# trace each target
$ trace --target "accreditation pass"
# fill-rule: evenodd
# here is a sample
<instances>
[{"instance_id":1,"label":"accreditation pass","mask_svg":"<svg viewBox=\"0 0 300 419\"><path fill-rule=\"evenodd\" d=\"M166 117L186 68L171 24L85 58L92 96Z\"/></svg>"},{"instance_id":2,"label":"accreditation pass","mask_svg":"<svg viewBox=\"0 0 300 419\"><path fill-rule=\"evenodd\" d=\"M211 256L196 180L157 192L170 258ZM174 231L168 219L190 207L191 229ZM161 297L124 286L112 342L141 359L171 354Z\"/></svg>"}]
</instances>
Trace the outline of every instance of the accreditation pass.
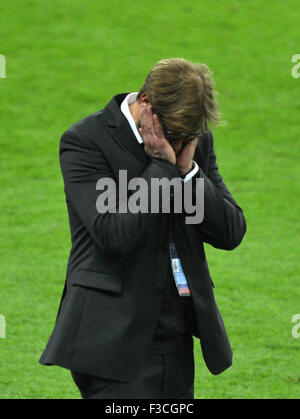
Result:
<instances>
[{"instance_id":1,"label":"accreditation pass","mask_svg":"<svg viewBox=\"0 0 300 419\"><path fill-rule=\"evenodd\" d=\"M174 279L180 296L183 297L187 297L191 295L191 294L187 281L186 277L182 268L181 262L174 242L170 243L169 242L170 255L171 265Z\"/></svg>"}]
</instances>

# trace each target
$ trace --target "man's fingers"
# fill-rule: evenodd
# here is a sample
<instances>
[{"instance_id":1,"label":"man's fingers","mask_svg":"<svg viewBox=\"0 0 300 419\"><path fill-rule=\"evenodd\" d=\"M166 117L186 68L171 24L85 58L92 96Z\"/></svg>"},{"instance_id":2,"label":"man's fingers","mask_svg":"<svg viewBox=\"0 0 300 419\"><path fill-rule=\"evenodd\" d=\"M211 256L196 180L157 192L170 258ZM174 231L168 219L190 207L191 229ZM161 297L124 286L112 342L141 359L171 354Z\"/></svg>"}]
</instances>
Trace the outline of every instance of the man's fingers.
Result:
<instances>
[{"instance_id":1,"label":"man's fingers","mask_svg":"<svg viewBox=\"0 0 300 419\"><path fill-rule=\"evenodd\" d=\"M141 119L145 121L146 119L147 121L147 107L145 104L142 108L141 115Z\"/></svg>"},{"instance_id":2,"label":"man's fingers","mask_svg":"<svg viewBox=\"0 0 300 419\"><path fill-rule=\"evenodd\" d=\"M189 142L188 143L185 147L186 151L194 153L195 150L197 146L198 140L197 136L195 139Z\"/></svg>"},{"instance_id":3,"label":"man's fingers","mask_svg":"<svg viewBox=\"0 0 300 419\"><path fill-rule=\"evenodd\" d=\"M191 162L194 156L195 150L198 142L198 138L195 138L195 139L191 141L177 154L176 159L177 165L182 168L186 168L190 167Z\"/></svg>"},{"instance_id":4,"label":"man's fingers","mask_svg":"<svg viewBox=\"0 0 300 419\"><path fill-rule=\"evenodd\" d=\"M157 114L154 114L153 117L154 128L155 134L159 137L161 137L163 132L162 133L162 128Z\"/></svg>"},{"instance_id":5,"label":"man's fingers","mask_svg":"<svg viewBox=\"0 0 300 419\"><path fill-rule=\"evenodd\" d=\"M157 115L153 114L151 105L147 105L142 109L141 118L141 125L144 130L145 134L147 132L148 134L153 136L153 140L156 137L161 138L163 133L159 119Z\"/></svg>"},{"instance_id":6,"label":"man's fingers","mask_svg":"<svg viewBox=\"0 0 300 419\"><path fill-rule=\"evenodd\" d=\"M141 126L140 132L143 138L145 144L147 144L151 147L163 150L171 148L171 146L165 138L161 124L159 118L157 114L153 114L151 105L147 105L142 109Z\"/></svg>"},{"instance_id":7,"label":"man's fingers","mask_svg":"<svg viewBox=\"0 0 300 419\"><path fill-rule=\"evenodd\" d=\"M145 125L147 122L146 106L143 106L141 113L141 125Z\"/></svg>"},{"instance_id":8,"label":"man's fingers","mask_svg":"<svg viewBox=\"0 0 300 419\"><path fill-rule=\"evenodd\" d=\"M145 108L145 126L152 129L154 128L153 121L153 116L151 108L151 105L147 105Z\"/></svg>"}]
</instances>

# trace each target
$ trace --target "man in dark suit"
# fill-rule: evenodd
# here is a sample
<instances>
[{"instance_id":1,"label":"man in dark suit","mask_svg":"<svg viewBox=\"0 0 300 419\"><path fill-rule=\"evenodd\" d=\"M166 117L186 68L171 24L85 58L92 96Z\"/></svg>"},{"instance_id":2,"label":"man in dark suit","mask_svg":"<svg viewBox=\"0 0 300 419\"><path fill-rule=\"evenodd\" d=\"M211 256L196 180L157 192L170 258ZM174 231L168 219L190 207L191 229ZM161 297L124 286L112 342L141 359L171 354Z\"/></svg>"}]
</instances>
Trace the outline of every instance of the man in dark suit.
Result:
<instances>
[{"instance_id":1,"label":"man in dark suit","mask_svg":"<svg viewBox=\"0 0 300 419\"><path fill-rule=\"evenodd\" d=\"M69 369L84 398L194 398L194 337L199 338L205 362L212 374L219 374L232 365L232 351L222 318L214 299L213 286L206 260L203 243L208 243L217 248L231 250L238 246L246 232L246 223L241 209L230 193L218 171L212 133L207 128L207 122L216 122L218 115L210 72L205 65L193 64L183 59L161 60L154 66L138 94L122 94L115 96L105 108L75 124L63 134L60 147L60 161L65 184L66 201L69 215L72 244L65 286L54 330L40 361L44 365L57 365ZM162 211L162 204L174 201L174 192L167 196L161 189L159 211L123 211L124 199L129 201L132 196L124 198L117 194L114 209L98 212L99 180L114 179L117 193L120 186L119 172L126 170L127 180L141 179L150 188L152 179L179 180L184 187L189 184L192 192L191 199L196 197L199 178L204 181L204 220L197 224L187 224L185 208L180 214L171 209L169 213Z\"/></svg>"}]
</instances>

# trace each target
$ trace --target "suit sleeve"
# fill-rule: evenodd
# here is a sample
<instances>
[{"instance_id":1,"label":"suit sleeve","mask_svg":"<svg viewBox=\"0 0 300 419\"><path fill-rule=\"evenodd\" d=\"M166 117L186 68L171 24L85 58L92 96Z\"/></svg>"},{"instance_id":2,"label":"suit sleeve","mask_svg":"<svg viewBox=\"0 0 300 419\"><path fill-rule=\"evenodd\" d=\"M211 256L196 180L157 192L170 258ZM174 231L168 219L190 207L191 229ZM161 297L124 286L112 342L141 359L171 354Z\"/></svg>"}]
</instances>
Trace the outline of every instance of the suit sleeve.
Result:
<instances>
[{"instance_id":1,"label":"suit sleeve","mask_svg":"<svg viewBox=\"0 0 300 419\"><path fill-rule=\"evenodd\" d=\"M119 201L118 184L116 180L116 200L114 206L116 212L108 212L98 213L97 203L100 193L95 187L101 179L114 179L112 170L101 151L93 142L74 131L69 130L62 136L60 144L60 162L65 188L66 195L75 211L85 227L91 235L98 246L105 252L120 255L125 255L144 243L151 232L151 225L160 214L149 211L145 213L132 213L128 211L124 213L119 209L125 204ZM180 171L176 166L162 159L153 159L140 176L148 185L149 195L151 191L150 183L152 178L165 178L172 179L180 176ZM160 201L162 207L165 198L161 194ZM130 199L130 193L127 198Z\"/></svg>"},{"instance_id":2,"label":"suit sleeve","mask_svg":"<svg viewBox=\"0 0 300 419\"><path fill-rule=\"evenodd\" d=\"M246 232L246 222L242 210L238 205L225 184L222 177L219 172L214 146L213 136L210 131L209 137L210 143L210 149L209 166L207 176L203 171L201 166L197 178L204 178L204 218L202 223L193 225L198 231L202 241L208 243L217 248L227 250L231 250L237 247L242 240ZM193 199L195 199L196 189L196 181L193 177Z\"/></svg>"}]
</instances>

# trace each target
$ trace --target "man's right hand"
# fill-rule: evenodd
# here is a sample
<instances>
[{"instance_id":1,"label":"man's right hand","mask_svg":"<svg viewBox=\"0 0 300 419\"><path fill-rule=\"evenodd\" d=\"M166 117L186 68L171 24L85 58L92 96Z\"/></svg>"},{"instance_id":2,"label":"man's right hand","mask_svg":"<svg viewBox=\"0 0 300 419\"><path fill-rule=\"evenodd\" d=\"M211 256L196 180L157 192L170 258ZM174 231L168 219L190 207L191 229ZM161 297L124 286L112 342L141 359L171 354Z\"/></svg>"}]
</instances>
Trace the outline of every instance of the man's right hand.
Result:
<instances>
[{"instance_id":1,"label":"man's right hand","mask_svg":"<svg viewBox=\"0 0 300 419\"><path fill-rule=\"evenodd\" d=\"M145 152L152 158L157 157L165 159L175 165L176 163L176 155L174 150L170 144L167 140L164 135L163 130L158 117L156 114L153 114L151 104L143 106L141 114L141 127L139 131L143 139Z\"/></svg>"}]
</instances>

